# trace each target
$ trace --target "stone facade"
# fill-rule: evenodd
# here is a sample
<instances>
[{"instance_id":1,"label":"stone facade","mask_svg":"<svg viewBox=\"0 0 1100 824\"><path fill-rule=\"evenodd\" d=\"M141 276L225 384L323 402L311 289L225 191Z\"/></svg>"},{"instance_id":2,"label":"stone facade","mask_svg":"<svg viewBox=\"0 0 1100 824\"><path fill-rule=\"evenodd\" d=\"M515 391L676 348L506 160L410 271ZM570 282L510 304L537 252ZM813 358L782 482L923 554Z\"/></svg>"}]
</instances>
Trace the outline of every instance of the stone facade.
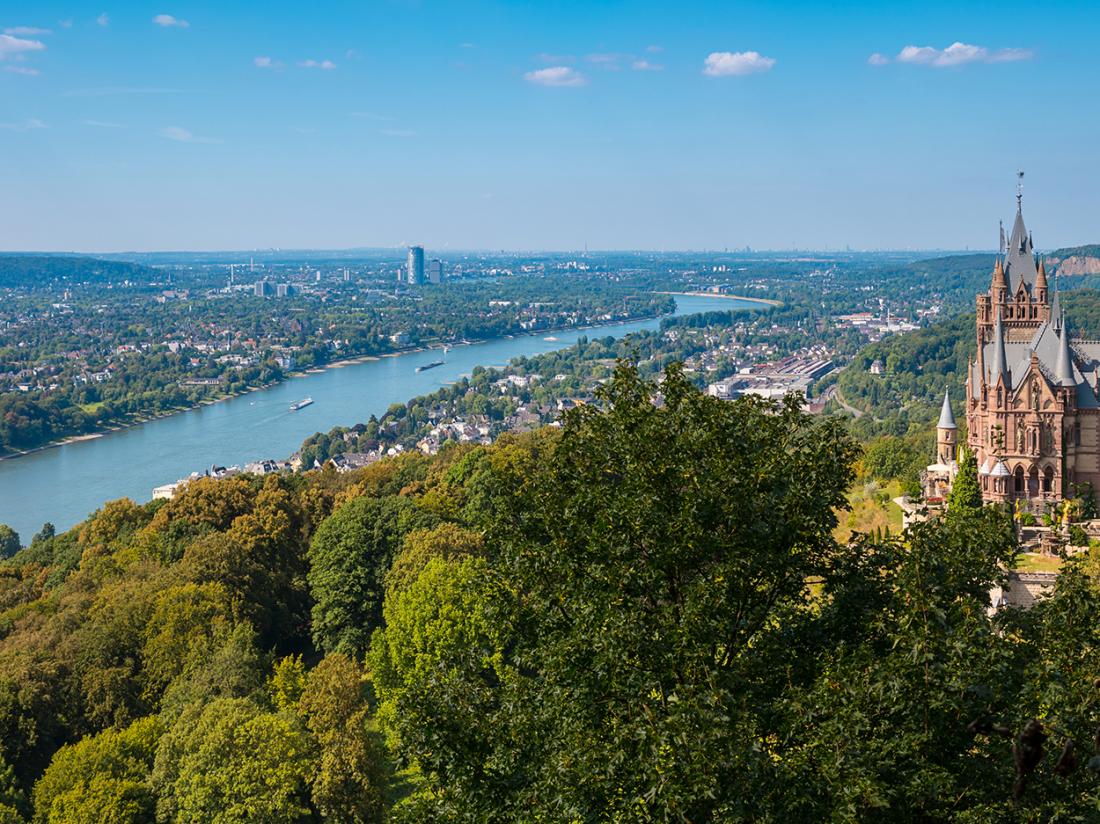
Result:
<instances>
[{"instance_id":1,"label":"stone facade","mask_svg":"<svg viewBox=\"0 0 1100 824\"><path fill-rule=\"evenodd\" d=\"M1031 512L1041 513L1050 504L1073 495L1073 485L1088 482L1100 489L1100 394L1097 381L1100 376L1100 341L1071 341L1070 329L1060 309L1057 292L1049 288L1044 262L1035 260L1031 236L1024 227L1021 198L1018 194L1015 223L1006 244L1002 229L1001 252L996 262L989 291L977 297L977 358L969 367L966 390L967 445L976 457L983 497L986 501L1012 502Z\"/></svg>"}]
</instances>

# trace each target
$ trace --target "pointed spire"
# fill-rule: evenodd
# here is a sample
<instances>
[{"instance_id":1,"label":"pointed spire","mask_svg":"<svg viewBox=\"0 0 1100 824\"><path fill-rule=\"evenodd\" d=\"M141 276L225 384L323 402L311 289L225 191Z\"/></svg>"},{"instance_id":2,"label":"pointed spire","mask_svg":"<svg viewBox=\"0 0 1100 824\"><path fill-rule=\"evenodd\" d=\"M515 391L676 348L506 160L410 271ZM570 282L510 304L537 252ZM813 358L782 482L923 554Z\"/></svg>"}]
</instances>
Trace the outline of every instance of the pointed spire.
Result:
<instances>
[{"instance_id":1,"label":"pointed spire","mask_svg":"<svg viewBox=\"0 0 1100 824\"><path fill-rule=\"evenodd\" d=\"M1005 252L1006 239L1003 221L999 221L999 255L1003 255Z\"/></svg>"},{"instance_id":2,"label":"pointed spire","mask_svg":"<svg viewBox=\"0 0 1100 824\"><path fill-rule=\"evenodd\" d=\"M1001 313L998 309L995 322L993 345L993 360L990 372L990 383L995 384L999 378L1004 378L1006 385L1009 380L1004 342Z\"/></svg>"},{"instance_id":3,"label":"pointed spire","mask_svg":"<svg viewBox=\"0 0 1100 824\"><path fill-rule=\"evenodd\" d=\"M1005 277L1004 269L1001 258L999 256L996 260L993 274L992 287L993 289L1002 288L1007 289L1007 283Z\"/></svg>"},{"instance_id":4,"label":"pointed spire","mask_svg":"<svg viewBox=\"0 0 1100 824\"><path fill-rule=\"evenodd\" d=\"M937 426L938 429L957 429L950 402L949 389L946 388L940 416Z\"/></svg>"},{"instance_id":5,"label":"pointed spire","mask_svg":"<svg viewBox=\"0 0 1100 824\"><path fill-rule=\"evenodd\" d=\"M1047 289L1048 285L1044 262L1042 258L1040 258L1036 282L1036 287L1040 289Z\"/></svg>"},{"instance_id":6,"label":"pointed spire","mask_svg":"<svg viewBox=\"0 0 1100 824\"><path fill-rule=\"evenodd\" d=\"M1056 286L1052 300L1050 313L1055 331L1060 332L1062 328L1062 310L1060 306L1060 299L1056 281Z\"/></svg>"},{"instance_id":7,"label":"pointed spire","mask_svg":"<svg viewBox=\"0 0 1100 824\"><path fill-rule=\"evenodd\" d=\"M1073 373L1073 361L1069 343L1069 331L1063 318L1061 328L1059 352L1055 373L1056 382L1059 386L1070 387L1077 385Z\"/></svg>"}]
</instances>

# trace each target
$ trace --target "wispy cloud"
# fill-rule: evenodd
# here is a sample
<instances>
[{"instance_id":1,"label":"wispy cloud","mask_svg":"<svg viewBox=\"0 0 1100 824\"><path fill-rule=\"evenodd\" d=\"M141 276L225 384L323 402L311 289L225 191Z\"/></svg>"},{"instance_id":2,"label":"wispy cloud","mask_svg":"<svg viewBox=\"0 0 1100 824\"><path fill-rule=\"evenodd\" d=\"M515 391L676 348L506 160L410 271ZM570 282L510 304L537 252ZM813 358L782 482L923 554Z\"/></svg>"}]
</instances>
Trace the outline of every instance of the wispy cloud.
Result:
<instances>
[{"instance_id":1,"label":"wispy cloud","mask_svg":"<svg viewBox=\"0 0 1100 824\"><path fill-rule=\"evenodd\" d=\"M393 137L414 137L418 134L416 131L403 129L381 129L377 131L383 135Z\"/></svg>"},{"instance_id":2,"label":"wispy cloud","mask_svg":"<svg viewBox=\"0 0 1100 824\"><path fill-rule=\"evenodd\" d=\"M96 19L97 24L102 27L106 27L110 25L110 20L109 16L106 12L102 12Z\"/></svg>"},{"instance_id":3,"label":"wispy cloud","mask_svg":"<svg viewBox=\"0 0 1100 824\"><path fill-rule=\"evenodd\" d=\"M960 66L973 63L994 63L1013 62L1032 58L1035 54L1031 49L1015 48L990 49L986 47L963 43L958 41L943 49L927 46L906 45L895 57L896 62L942 68ZM871 65L878 66L886 65L890 60L884 55L877 53L870 56L868 61Z\"/></svg>"},{"instance_id":4,"label":"wispy cloud","mask_svg":"<svg viewBox=\"0 0 1100 824\"><path fill-rule=\"evenodd\" d=\"M565 54L557 54L544 52L537 55L537 59L541 62L555 64L568 64L576 62L576 56Z\"/></svg>"},{"instance_id":5,"label":"wispy cloud","mask_svg":"<svg viewBox=\"0 0 1100 824\"><path fill-rule=\"evenodd\" d=\"M12 122L0 122L0 129L12 131L29 131L47 128L46 124L38 118L30 118L22 121Z\"/></svg>"},{"instance_id":6,"label":"wispy cloud","mask_svg":"<svg viewBox=\"0 0 1100 824\"><path fill-rule=\"evenodd\" d=\"M464 42L459 44L459 47L465 49L471 49L475 48L475 44L471 42Z\"/></svg>"},{"instance_id":7,"label":"wispy cloud","mask_svg":"<svg viewBox=\"0 0 1100 824\"><path fill-rule=\"evenodd\" d=\"M663 47L659 45L650 45L645 48L647 52L652 54L656 54L660 53L664 51Z\"/></svg>"},{"instance_id":8,"label":"wispy cloud","mask_svg":"<svg viewBox=\"0 0 1100 824\"><path fill-rule=\"evenodd\" d=\"M756 51L744 52L714 52L708 55L704 62L703 74L711 77L732 76L738 76L769 71L775 64L777 60L762 55Z\"/></svg>"},{"instance_id":9,"label":"wispy cloud","mask_svg":"<svg viewBox=\"0 0 1100 824\"><path fill-rule=\"evenodd\" d=\"M162 14L154 15L152 21L155 25L168 28L172 27L183 28L188 28L191 24L186 20L180 19L170 14Z\"/></svg>"},{"instance_id":10,"label":"wispy cloud","mask_svg":"<svg viewBox=\"0 0 1100 824\"><path fill-rule=\"evenodd\" d=\"M40 41L16 37L9 34L0 34L0 60L16 57L20 57L32 52L46 50L45 44Z\"/></svg>"},{"instance_id":11,"label":"wispy cloud","mask_svg":"<svg viewBox=\"0 0 1100 824\"><path fill-rule=\"evenodd\" d=\"M332 70L336 68L336 64L330 60L320 60L309 59L298 61L297 65L301 68L327 70Z\"/></svg>"},{"instance_id":12,"label":"wispy cloud","mask_svg":"<svg viewBox=\"0 0 1100 824\"><path fill-rule=\"evenodd\" d=\"M529 82L539 85L551 87L579 87L587 84L587 78L581 73L571 67L563 66L554 66L525 73L524 78Z\"/></svg>"},{"instance_id":13,"label":"wispy cloud","mask_svg":"<svg viewBox=\"0 0 1100 824\"><path fill-rule=\"evenodd\" d=\"M37 76L41 73L38 69L16 65L3 66L3 71L10 73L26 76Z\"/></svg>"},{"instance_id":14,"label":"wispy cloud","mask_svg":"<svg viewBox=\"0 0 1100 824\"><path fill-rule=\"evenodd\" d=\"M269 56L258 56L253 59L253 63L256 67L264 69L278 69L282 68L284 64L280 61L276 60Z\"/></svg>"},{"instance_id":15,"label":"wispy cloud","mask_svg":"<svg viewBox=\"0 0 1100 824\"><path fill-rule=\"evenodd\" d=\"M63 19L58 22L58 25L63 28L68 29L72 28L73 24L73 19Z\"/></svg>"},{"instance_id":16,"label":"wispy cloud","mask_svg":"<svg viewBox=\"0 0 1100 824\"><path fill-rule=\"evenodd\" d=\"M89 126L98 128L117 129L124 128L126 127L122 124L111 122L87 119L82 121L83 124Z\"/></svg>"},{"instance_id":17,"label":"wispy cloud","mask_svg":"<svg viewBox=\"0 0 1100 824\"><path fill-rule=\"evenodd\" d=\"M631 67L634 71L659 71L663 70L664 66L660 64L653 63L645 59L639 59L632 62Z\"/></svg>"},{"instance_id":18,"label":"wispy cloud","mask_svg":"<svg viewBox=\"0 0 1100 824\"><path fill-rule=\"evenodd\" d=\"M159 133L161 137L178 142L200 144L214 144L222 142L213 138L196 136L187 129L177 126L172 126L161 129Z\"/></svg>"},{"instance_id":19,"label":"wispy cloud","mask_svg":"<svg viewBox=\"0 0 1100 824\"><path fill-rule=\"evenodd\" d=\"M350 112L348 116L366 119L379 122L392 122L396 121L397 117L368 112Z\"/></svg>"},{"instance_id":20,"label":"wispy cloud","mask_svg":"<svg viewBox=\"0 0 1100 824\"><path fill-rule=\"evenodd\" d=\"M3 29L3 34L17 36L36 36L53 34L51 29L29 26L16 26Z\"/></svg>"},{"instance_id":21,"label":"wispy cloud","mask_svg":"<svg viewBox=\"0 0 1100 824\"><path fill-rule=\"evenodd\" d=\"M627 56L613 53L595 53L584 56L586 61L599 67L607 70L616 71L620 70L622 62Z\"/></svg>"}]
</instances>

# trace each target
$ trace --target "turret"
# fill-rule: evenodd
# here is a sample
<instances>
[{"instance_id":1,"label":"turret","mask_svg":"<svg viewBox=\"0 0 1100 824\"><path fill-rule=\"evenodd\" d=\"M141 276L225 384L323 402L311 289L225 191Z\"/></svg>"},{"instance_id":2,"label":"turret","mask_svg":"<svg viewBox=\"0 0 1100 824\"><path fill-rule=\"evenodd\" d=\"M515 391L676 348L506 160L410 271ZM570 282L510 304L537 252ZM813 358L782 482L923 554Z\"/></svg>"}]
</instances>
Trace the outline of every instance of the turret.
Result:
<instances>
[{"instance_id":1,"label":"turret","mask_svg":"<svg viewBox=\"0 0 1100 824\"><path fill-rule=\"evenodd\" d=\"M945 390L945 394L937 427L937 458L939 463L949 467L956 459L957 435L957 428L950 403L949 390Z\"/></svg>"},{"instance_id":2,"label":"turret","mask_svg":"<svg viewBox=\"0 0 1100 824\"><path fill-rule=\"evenodd\" d=\"M1040 259L1037 276L1035 284L1036 296L1036 300L1041 304L1046 304L1048 299L1048 283L1043 260Z\"/></svg>"},{"instance_id":3,"label":"turret","mask_svg":"<svg viewBox=\"0 0 1100 824\"><path fill-rule=\"evenodd\" d=\"M1001 259L998 257L995 264L991 289L994 304L1004 304L1007 294L1007 283L1003 266Z\"/></svg>"},{"instance_id":4,"label":"turret","mask_svg":"<svg viewBox=\"0 0 1100 824\"><path fill-rule=\"evenodd\" d=\"M1072 387L1076 385L1073 369L1073 359L1069 344L1069 331L1063 317L1059 339L1059 349L1057 362L1055 370L1055 381L1058 386L1065 387Z\"/></svg>"}]
</instances>

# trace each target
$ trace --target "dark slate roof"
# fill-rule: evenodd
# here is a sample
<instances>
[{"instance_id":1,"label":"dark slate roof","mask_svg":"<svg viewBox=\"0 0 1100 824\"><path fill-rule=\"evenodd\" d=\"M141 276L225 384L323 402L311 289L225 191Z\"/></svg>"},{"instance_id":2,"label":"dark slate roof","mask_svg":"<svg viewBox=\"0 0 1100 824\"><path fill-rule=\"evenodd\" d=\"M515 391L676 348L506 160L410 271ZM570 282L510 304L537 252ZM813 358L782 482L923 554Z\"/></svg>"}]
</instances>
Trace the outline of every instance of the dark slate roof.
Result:
<instances>
[{"instance_id":1,"label":"dark slate roof","mask_svg":"<svg viewBox=\"0 0 1100 824\"><path fill-rule=\"evenodd\" d=\"M944 398L940 416L937 427L941 429L957 429L950 403L949 390L945 390Z\"/></svg>"},{"instance_id":2,"label":"dark slate roof","mask_svg":"<svg viewBox=\"0 0 1100 824\"><path fill-rule=\"evenodd\" d=\"M1052 324L1045 322L1038 327L1031 340L1024 342L1006 342L1002 344L1011 390L1015 391L1022 385L1030 368L1030 360L1032 352L1036 354L1040 370L1053 386L1074 385L1078 387L1077 402L1078 408L1099 408L1100 402L1093 388L1097 369L1100 364L1100 342L1088 342L1068 343L1068 334L1063 358L1063 340ZM996 364L997 341L995 333L994 340L983 346L984 363ZM991 367L988 379L991 384L996 381L996 374Z\"/></svg>"},{"instance_id":3,"label":"dark slate roof","mask_svg":"<svg viewBox=\"0 0 1100 824\"><path fill-rule=\"evenodd\" d=\"M1022 215L1022 207L1018 201L1018 208L1006 251L1005 271L1010 295L1015 295L1022 281L1025 287L1030 294L1037 275L1037 267L1035 261L1031 236L1027 232Z\"/></svg>"}]
</instances>

